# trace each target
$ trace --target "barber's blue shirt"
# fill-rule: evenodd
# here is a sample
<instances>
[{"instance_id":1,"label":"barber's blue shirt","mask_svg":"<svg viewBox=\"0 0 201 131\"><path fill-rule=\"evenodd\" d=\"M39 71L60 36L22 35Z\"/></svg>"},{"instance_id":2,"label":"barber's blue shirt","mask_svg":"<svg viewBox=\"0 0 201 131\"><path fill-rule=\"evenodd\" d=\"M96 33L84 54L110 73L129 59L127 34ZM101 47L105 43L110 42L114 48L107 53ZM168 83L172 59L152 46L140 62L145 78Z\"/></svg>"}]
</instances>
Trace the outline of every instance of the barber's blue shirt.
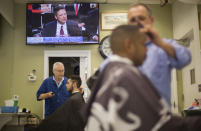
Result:
<instances>
[{"instance_id":1,"label":"barber's blue shirt","mask_svg":"<svg viewBox=\"0 0 201 131\"><path fill-rule=\"evenodd\" d=\"M52 113L67 100L68 97L69 99L70 94L67 90L66 87L67 79L65 76L63 80L59 86L59 88L56 82L53 78L53 77L54 76L50 77L44 80L37 93L37 101L38 99L39 101L38 96L39 98L40 94L46 93L51 91L56 95L51 98L49 98L45 99L45 118Z\"/></svg>"},{"instance_id":2,"label":"barber's blue shirt","mask_svg":"<svg viewBox=\"0 0 201 131\"><path fill-rule=\"evenodd\" d=\"M176 54L176 58L178 59L175 59L170 56L162 49L154 44L150 42L147 42L146 47L147 45L147 56L143 64L139 67L140 71L148 77L151 81L155 87L159 92L162 97L164 97L167 102L171 105L170 94L171 90L170 86L171 80L171 69L174 67L178 69L180 69L185 66L189 64L191 61L191 55L190 51L186 48L176 43L175 41L171 40L163 39L167 42L171 44L174 48Z\"/></svg>"}]
</instances>

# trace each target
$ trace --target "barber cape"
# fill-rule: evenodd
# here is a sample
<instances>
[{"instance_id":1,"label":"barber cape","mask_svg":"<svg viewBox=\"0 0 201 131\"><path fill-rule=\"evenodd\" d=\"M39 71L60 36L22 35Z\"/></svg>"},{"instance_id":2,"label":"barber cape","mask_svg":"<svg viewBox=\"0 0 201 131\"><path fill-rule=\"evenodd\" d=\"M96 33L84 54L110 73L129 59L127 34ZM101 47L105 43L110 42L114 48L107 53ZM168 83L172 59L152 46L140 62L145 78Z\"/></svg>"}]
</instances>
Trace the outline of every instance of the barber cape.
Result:
<instances>
[{"instance_id":1,"label":"barber cape","mask_svg":"<svg viewBox=\"0 0 201 131\"><path fill-rule=\"evenodd\" d=\"M99 74L97 79L94 83L92 88L93 90L87 108L87 131L155 131L159 130L166 131L175 131L180 129L183 131L189 129L187 122L191 121L182 121L182 117L173 117L169 110L167 103L160 97L158 93L146 77L139 72L128 59L122 58L118 56L114 56L110 58L109 62ZM190 125L193 127L194 125Z\"/></svg>"}]
</instances>

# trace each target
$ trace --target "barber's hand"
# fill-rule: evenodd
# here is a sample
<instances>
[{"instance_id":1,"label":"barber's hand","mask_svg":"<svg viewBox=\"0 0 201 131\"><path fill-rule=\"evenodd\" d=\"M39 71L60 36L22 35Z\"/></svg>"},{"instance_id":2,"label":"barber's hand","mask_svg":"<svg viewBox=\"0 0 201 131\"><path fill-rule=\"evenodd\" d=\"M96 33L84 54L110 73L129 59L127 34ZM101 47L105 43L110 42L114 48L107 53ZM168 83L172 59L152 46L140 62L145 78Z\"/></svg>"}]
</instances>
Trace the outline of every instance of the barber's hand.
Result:
<instances>
[{"instance_id":1,"label":"barber's hand","mask_svg":"<svg viewBox=\"0 0 201 131\"><path fill-rule=\"evenodd\" d=\"M161 38L156 30L149 25L143 25L143 28L140 29L140 31L146 33L149 40L158 46L160 46L161 47L163 43L163 42L162 38Z\"/></svg>"},{"instance_id":2,"label":"barber's hand","mask_svg":"<svg viewBox=\"0 0 201 131\"><path fill-rule=\"evenodd\" d=\"M52 92L48 92L47 94L46 92L47 98L50 98L56 95Z\"/></svg>"},{"instance_id":3,"label":"barber's hand","mask_svg":"<svg viewBox=\"0 0 201 131\"><path fill-rule=\"evenodd\" d=\"M159 35L157 31L155 29L148 25L144 26L144 28L142 28L139 30L147 34L147 36L152 43L153 41L153 43L161 48L166 52L167 52L168 55L176 59L176 54L174 48L171 44L169 44L162 39Z\"/></svg>"}]
</instances>

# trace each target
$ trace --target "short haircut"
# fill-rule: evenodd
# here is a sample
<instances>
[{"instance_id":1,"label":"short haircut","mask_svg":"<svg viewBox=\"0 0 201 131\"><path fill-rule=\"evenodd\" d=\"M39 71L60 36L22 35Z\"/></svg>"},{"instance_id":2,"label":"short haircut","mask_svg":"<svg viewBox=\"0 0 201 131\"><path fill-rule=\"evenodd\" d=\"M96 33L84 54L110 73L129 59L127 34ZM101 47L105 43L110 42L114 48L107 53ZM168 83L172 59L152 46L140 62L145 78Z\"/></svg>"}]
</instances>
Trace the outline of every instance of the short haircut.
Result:
<instances>
[{"instance_id":1,"label":"short haircut","mask_svg":"<svg viewBox=\"0 0 201 131\"><path fill-rule=\"evenodd\" d=\"M72 82L76 82L78 88L80 88L80 87L82 83L81 79L79 75L73 75L68 78L71 79Z\"/></svg>"},{"instance_id":2,"label":"short haircut","mask_svg":"<svg viewBox=\"0 0 201 131\"><path fill-rule=\"evenodd\" d=\"M62 62L55 62L53 65L53 70L59 65L60 65L64 66Z\"/></svg>"},{"instance_id":3,"label":"short haircut","mask_svg":"<svg viewBox=\"0 0 201 131\"><path fill-rule=\"evenodd\" d=\"M110 37L110 40L111 48L114 54L118 53L122 51L123 51L123 44L126 39L133 40L131 41L135 44L136 42L139 38L139 29L140 27L132 25L121 25L117 27L113 30L113 31Z\"/></svg>"},{"instance_id":4,"label":"short haircut","mask_svg":"<svg viewBox=\"0 0 201 131\"><path fill-rule=\"evenodd\" d=\"M133 4L128 8L130 9L134 7L143 6L147 11L149 17L153 16L152 15L152 12L150 8L145 4L141 3L137 3L139 4Z\"/></svg>"},{"instance_id":5,"label":"short haircut","mask_svg":"<svg viewBox=\"0 0 201 131\"><path fill-rule=\"evenodd\" d=\"M60 10L65 9L66 11L65 7L60 5L61 6L55 6L54 9L54 15L57 16L57 12Z\"/></svg>"}]
</instances>

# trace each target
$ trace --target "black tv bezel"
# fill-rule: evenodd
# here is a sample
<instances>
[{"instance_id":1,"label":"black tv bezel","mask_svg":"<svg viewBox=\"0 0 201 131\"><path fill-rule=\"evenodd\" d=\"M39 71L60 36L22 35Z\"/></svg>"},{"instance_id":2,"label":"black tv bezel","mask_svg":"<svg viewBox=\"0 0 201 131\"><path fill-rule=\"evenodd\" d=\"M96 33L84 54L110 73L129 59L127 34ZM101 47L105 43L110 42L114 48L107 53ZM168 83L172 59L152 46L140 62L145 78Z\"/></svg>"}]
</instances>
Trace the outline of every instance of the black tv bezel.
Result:
<instances>
[{"instance_id":1,"label":"black tv bezel","mask_svg":"<svg viewBox=\"0 0 201 131\"><path fill-rule=\"evenodd\" d=\"M37 45L52 46L58 46L56 45L60 46L63 45L61 46L72 45L70 46L75 45L96 45L98 44L99 46L100 40L100 12L99 3L97 2L42 2L44 3L38 2L32 2L30 3L26 3L26 37L25 35L26 39L26 45L31 46ZM87 43L79 43L73 42L53 43L42 43L32 44L28 44L27 39L27 32L28 34L27 30L28 22L27 18L28 13L27 9L28 11L28 4L84 4L82 3L87 4L98 4L98 34L99 38L98 36L98 41L93 43L85 42Z\"/></svg>"}]
</instances>

